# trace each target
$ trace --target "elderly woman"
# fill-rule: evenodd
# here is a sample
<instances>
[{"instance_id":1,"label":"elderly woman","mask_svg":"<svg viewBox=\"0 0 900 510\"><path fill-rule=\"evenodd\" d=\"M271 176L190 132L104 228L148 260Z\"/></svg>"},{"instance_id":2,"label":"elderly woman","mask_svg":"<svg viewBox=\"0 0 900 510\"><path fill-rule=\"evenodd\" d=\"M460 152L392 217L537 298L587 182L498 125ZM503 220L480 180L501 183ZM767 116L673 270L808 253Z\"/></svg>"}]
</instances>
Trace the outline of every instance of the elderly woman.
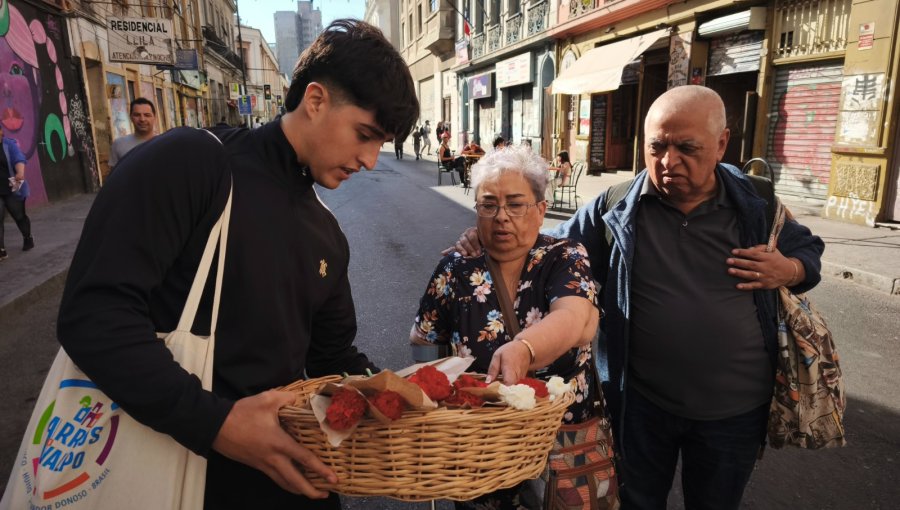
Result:
<instances>
[{"instance_id":1,"label":"elderly woman","mask_svg":"<svg viewBox=\"0 0 900 510\"><path fill-rule=\"evenodd\" d=\"M547 206L544 195L548 182L547 164L527 147L519 146L491 152L472 167L472 184L475 190L478 234L485 251L478 258L464 258L458 254L447 255L438 265L421 300L411 335L413 344L451 344L458 354L475 356L472 371L487 373L489 380L501 376L504 384L514 384L532 370L540 380L555 375L577 380L576 401L564 416L564 423L579 423L592 417L593 388L591 342L597 328L599 317L593 280L585 250L580 244L539 234ZM521 486L496 492L469 502L457 502L457 508L518 508ZM503 317L497 294L506 291L515 307L515 317ZM490 257L496 262L507 289L495 288L497 279L488 272L486 257ZM506 325L508 320L516 321L522 331L512 339Z\"/></svg>"}]
</instances>

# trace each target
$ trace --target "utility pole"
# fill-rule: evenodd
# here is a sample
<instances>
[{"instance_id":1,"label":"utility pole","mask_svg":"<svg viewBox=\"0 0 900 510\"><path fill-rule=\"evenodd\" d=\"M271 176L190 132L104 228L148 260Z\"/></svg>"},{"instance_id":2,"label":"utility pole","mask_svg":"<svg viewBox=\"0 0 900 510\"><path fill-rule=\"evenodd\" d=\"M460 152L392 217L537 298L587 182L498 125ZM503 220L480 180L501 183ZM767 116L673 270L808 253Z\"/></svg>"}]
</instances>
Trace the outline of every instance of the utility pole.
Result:
<instances>
[{"instance_id":1,"label":"utility pole","mask_svg":"<svg viewBox=\"0 0 900 510\"><path fill-rule=\"evenodd\" d=\"M246 69L247 67L244 56L243 48L243 44L241 32L241 20L239 10L239 1L235 0L238 30L237 31L237 35L241 65L241 71L243 83L244 95L249 98L249 93L247 85ZM252 127L251 121L252 115L252 109L251 111L251 115L248 115L245 123L247 127Z\"/></svg>"}]
</instances>

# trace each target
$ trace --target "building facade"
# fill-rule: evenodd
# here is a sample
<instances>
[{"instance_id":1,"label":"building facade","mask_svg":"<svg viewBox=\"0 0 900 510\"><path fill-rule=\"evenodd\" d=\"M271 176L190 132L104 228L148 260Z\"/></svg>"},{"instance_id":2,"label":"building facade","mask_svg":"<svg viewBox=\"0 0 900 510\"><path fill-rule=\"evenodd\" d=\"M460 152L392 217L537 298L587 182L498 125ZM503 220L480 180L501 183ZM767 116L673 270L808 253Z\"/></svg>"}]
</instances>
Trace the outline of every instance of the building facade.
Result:
<instances>
[{"instance_id":1,"label":"building facade","mask_svg":"<svg viewBox=\"0 0 900 510\"><path fill-rule=\"evenodd\" d=\"M455 110L460 138L488 139L500 134L514 143L529 141L548 159L563 149L593 172L643 169L643 120L651 103L669 88L687 84L705 85L717 91L724 100L731 137L724 160L742 166L753 158L763 158L771 169L777 193L790 202L818 208L824 217L868 225L900 219L900 152L896 90L888 85L898 78L898 4L890 0L598 0L558 2L504 0L460 1L453 29L455 64L445 71L421 49L427 31L419 21L419 8L427 15L429 4L401 1L401 32L408 62L419 84L424 117L442 108L443 95L427 84L430 76L454 76L459 105ZM759 174L766 170L761 163L747 167Z\"/></svg>"},{"instance_id":2,"label":"building facade","mask_svg":"<svg viewBox=\"0 0 900 510\"><path fill-rule=\"evenodd\" d=\"M323 31L321 12L318 8L314 8L312 1L298 0L297 5L297 11L278 11L274 13L276 40L276 53L279 66L283 73L290 76L300 55L316 38Z\"/></svg>"},{"instance_id":3,"label":"building facade","mask_svg":"<svg viewBox=\"0 0 900 510\"><path fill-rule=\"evenodd\" d=\"M237 91L234 86L243 84L245 76L240 55L237 52L237 34L235 20L237 6L234 0L202 0L201 5L201 23L204 42L203 48L205 59L206 99L203 115L203 126L211 126L223 121L231 125L238 125L242 123L236 101Z\"/></svg>"},{"instance_id":4,"label":"building facade","mask_svg":"<svg viewBox=\"0 0 900 510\"><path fill-rule=\"evenodd\" d=\"M247 93L251 96L252 117L254 122L258 119L263 122L267 122L275 117L279 112L278 96L282 95L283 77L279 70L277 60L259 29L241 25L240 30L243 55L247 66Z\"/></svg>"}]
</instances>

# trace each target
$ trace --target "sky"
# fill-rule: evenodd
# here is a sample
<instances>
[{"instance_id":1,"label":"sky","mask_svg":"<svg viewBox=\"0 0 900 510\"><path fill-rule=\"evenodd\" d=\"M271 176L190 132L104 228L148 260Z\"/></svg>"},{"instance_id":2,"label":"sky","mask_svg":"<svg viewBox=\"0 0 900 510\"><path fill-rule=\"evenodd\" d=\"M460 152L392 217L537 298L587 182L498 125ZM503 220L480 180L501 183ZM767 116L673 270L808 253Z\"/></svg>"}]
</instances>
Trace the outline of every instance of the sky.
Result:
<instances>
[{"instance_id":1,"label":"sky","mask_svg":"<svg viewBox=\"0 0 900 510\"><path fill-rule=\"evenodd\" d=\"M241 18L241 24L259 29L268 43L275 43L274 22L274 11L297 11L297 0L237 0ZM322 13L322 23L324 28L335 19L348 17L362 19L365 12L365 0L313 0L313 7L319 9Z\"/></svg>"}]
</instances>

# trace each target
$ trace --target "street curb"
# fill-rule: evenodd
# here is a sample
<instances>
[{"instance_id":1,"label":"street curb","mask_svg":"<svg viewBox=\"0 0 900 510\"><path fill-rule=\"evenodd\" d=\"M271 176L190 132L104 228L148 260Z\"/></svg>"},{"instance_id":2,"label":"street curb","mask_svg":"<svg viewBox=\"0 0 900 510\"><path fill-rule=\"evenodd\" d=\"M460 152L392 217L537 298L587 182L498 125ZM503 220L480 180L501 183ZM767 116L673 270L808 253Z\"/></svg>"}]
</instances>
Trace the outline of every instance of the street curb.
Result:
<instances>
[{"instance_id":1,"label":"street curb","mask_svg":"<svg viewBox=\"0 0 900 510\"><path fill-rule=\"evenodd\" d=\"M822 263L822 272L823 274L846 280L850 280L867 287L896 296L900 296L900 278L893 278L889 276L881 275L844 265L823 260Z\"/></svg>"},{"instance_id":2,"label":"street curb","mask_svg":"<svg viewBox=\"0 0 900 510\"><path fill-rule=\"evenodd\" d=\"M15 314L26 314L32 305L36 302L46 297L61 293L65 283L68 271L67 267L56 274L51 276L41 283L18 296L13 296L5 301L0 303L0 316L9 316Z\"/></svg>"}]
</instances>

